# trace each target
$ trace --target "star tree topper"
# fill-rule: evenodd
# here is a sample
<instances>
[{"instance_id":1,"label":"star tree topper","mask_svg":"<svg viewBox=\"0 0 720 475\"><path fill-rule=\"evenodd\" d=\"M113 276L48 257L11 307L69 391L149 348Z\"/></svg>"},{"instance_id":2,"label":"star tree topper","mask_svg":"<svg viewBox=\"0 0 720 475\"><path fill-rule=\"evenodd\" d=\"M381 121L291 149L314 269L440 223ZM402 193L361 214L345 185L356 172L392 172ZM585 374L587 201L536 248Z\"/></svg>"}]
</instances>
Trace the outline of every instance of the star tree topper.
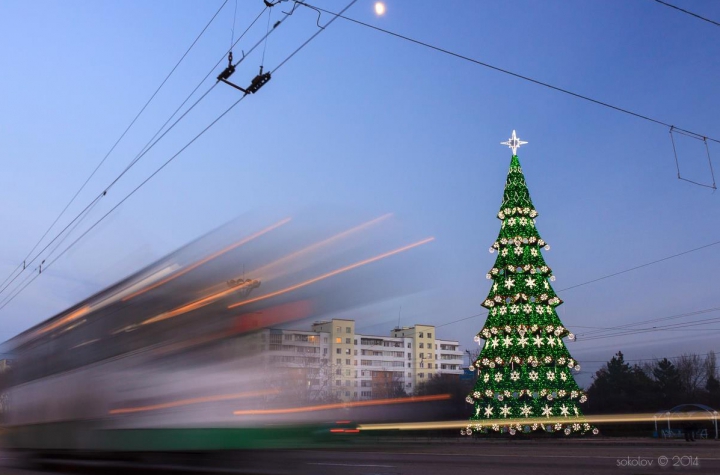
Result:
<instances>
[{"instance_id":1,"label":"star tree topper","mask_svg":"<svg viewBox=\"0 0 720 475\"><path fill-rule=\"evenodd\" d=\"M517 131L513 130L512 135L506 142L501 142L502 145L508 145L509 148L512 149L513 155L516 155L516 151L520 146L529 143L526 141L522 141L516 136L516 132Z\"/></svg>"}]
</instances>

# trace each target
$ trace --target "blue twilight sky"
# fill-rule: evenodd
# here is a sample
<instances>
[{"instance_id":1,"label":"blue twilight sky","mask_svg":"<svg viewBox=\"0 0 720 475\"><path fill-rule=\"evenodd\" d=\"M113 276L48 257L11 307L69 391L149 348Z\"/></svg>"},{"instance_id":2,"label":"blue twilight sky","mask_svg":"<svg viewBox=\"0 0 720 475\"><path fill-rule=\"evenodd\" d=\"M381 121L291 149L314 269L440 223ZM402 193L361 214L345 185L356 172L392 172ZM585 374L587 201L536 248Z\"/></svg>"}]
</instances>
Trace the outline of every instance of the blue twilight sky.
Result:
<instances>
[{"instance_id":1,"label":"blue twilight sky","mask_svg":"<svg viewBox=\"0 0 720 475\"><path fill-rule=\"evenodd\" d=\"M499 232L498 209L511 152L498 144L514 130L529 144L518 151L539 216L536 226L553 248L545 257L557 276L556 290L720 240L720 197L710 190L677 180L669 130L339 19L278 71L258 94L247 98L0 312L2 341L229 220L260 209L279 217L300 206L332 206L353 210L359 222L390 212L417 237L434 236L434 290L386 302L352 314L360 330L384 334L395 324L402 305L401 324L424 323L440 325L479 313L490 283L484 277L496 257L486 251ZM0 2L0 154L3 166L0 176L0 273L3 278L17 265L102 158L222 2L197 1L41 2ZM720 28L649 0L505 1L386 0L387 14L377 18L371 0L358 0L347 15L528 76L710 136L720 137L720 54ZM560 317L575 333L720 306L717 277L720 245L563 293ZM235 2L230 0L177 71L81 194L61 223L77 213L118 174L229 47ZM569 350L581 361L606 360L619 349L632 359L717 350L720 322L694 328L703 331L666 331L572 343ZM92 223L240 96L237 90L219 85L93 209L87 223ZM272 69L316 29L317 13L301 8L268 38L264 67ZM703 142L681 137L677 142L682 174L697 181L711 182ZM441 327L438 336L457 339L468 349L485 318L477 317ZM238 0L235 38L263 8L262 0ZM720 21L720 2L673 0L677 5ZM243 86L256 74L263 50L258 48L232 77ZM263 35L268 21L266 13L235 49L236 60ZM337 11L347 3L340 0L315 0L319 6ZM678 322L720 317L717 312L688 317ZM720 146L709 145L719 170ZM274 23L288 3L272 9Z\"/></svg>"}]
</instances>

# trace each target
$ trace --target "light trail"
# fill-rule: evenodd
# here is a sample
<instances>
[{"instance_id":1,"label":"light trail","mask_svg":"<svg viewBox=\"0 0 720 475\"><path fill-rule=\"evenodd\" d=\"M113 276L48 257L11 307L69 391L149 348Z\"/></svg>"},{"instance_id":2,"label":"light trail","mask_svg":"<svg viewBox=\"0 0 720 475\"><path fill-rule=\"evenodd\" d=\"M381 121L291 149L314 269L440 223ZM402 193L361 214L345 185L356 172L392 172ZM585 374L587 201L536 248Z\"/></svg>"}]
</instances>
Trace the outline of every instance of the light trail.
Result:
<instances>
[{"instance_id":1,"label":"light trail","mask_svg":"<svg viewBox=\"0 0 720 475\"><path fill-rule=\"evenodd\" d=\"M310 412L355 407L362 407L380 405L400 404L433 401L446 400L451 398L451 394L443 394L439 395L434 395L413 397L389 399L384 399L338 403L312 406L276 409L244 410L234 411L233 415L269 415L286 414Z\"/></svg>"},{"instance_id":2,"label":"light trail","mask_svg":"<svg viewBox=\"0 0 720 475\"><path fill-rule=\"evenodd\" d=\"M158 282L148 286L122 299L123 301L127 301L165 284L218 257L263 235L289 222L292 218L286 218L282 220L227 247L208 256L168 277Z\"/></svg>"},{"instance_id":3,"label":"light trail","mask_svg":"<svg viewBox=\"0 0 720 475\"><path fill-rule=\"evenodd\" d=\"M109 411L109 415L125 414L150 411L169 408L184 406L203 403L223 401L276 394L279 390L265 390L261 391L248 392L211 396L186 399L153 405L114 409Z\"/></svg>"},{"instance_id":4,"label":"light trail","mask_svg":"<svg viewBox=\"0 0 720 475\"><path fill-rule=\"evenodd\" d=\"M713 414L704 412L699 413L690 413L663 415L658 415L654 413L618 414L593 415L578 417L541 417L494 419L490 419L479 421L471 421L467 420L457 421L422 422L375 424L362 424L357 427L361 430L425 430L448 429L461 429L481 423L486 429L495 424L502 426L513 425L529 425L534 424L543 425L560 423L564 424L573 423L590 423L594 424L613 423L654 422L679 421L717 420L718 416L717 411Z\"/></svg>"},{"instance_id":5,"label":"light trail","mask_svg":"<svg viewBox=\"0 0 720 475\"><path fill-rule=\"evenodd\" d=\"M301 256L312 252L318 249L334 242L345 238L357 232L365 229L383 221L393 216L391 212L364 223L308 246L302 249L274 261L253 271L252 274L255 278L260 279L264 282L275 276L263 275L263 273L281 264L297 258Z\"/></svg>"},{"instance_id":6,"label":"light trail","mask_svg":"<svg viewBox=\"0 0 720 475\"><path fill-rule=\"evenodd\" d=\"M384 215L359 225L306 247L248 272L243 274L252 275L254 279L266 282L271 279L277 277L277 275L262 275L269 270L303 255L314 251L335 241L342 239L391 217L393 213L388 213ZM218 284L203 290L200 294L214 293L219 291L216 289L224 288L224 284ZM244 279L244 275L240 278Z\"/></svg>"},{"instance_id":7,"label":"light trail","mask_svg":"<svg viewBox=\"0 0 720 475\"><path fill-rule=\"evenodd\" d=\"M73 321L87 314L90 310L90 306L84 306L46 326L40 329L36 332L36 336L38 336L53 330L65 324Z\"/></svg>"},{"instance_id":8,"label":"light trail","mask_svg":"<svg viewBox=\"0 0 720 475\"><path fill-rule=\"evenodd\" d=\"M195 301L177 308L171 311L163 313L142 322L140 325L145 325L161 321L183 314L201 307L227 295L231 294L247 286L252 284L252 282L247 282L242 284L214 294L204 298Z\"/></svg>"},{"instance_id":9,"label":"light trail","mask_svg":"<svg viewBox=\"0 0 720 475\"><path fill-rule=\"evenodd\" d=\"M336 270L302 282L286 288L260 296L233 304L227 307L230 309L238 307L284 294L307 286L320 281L339 274L385 258L425 244L434 240L434 237L430 237L417 242L385 253L341 268Z\"/></svg>"}]
</instances>

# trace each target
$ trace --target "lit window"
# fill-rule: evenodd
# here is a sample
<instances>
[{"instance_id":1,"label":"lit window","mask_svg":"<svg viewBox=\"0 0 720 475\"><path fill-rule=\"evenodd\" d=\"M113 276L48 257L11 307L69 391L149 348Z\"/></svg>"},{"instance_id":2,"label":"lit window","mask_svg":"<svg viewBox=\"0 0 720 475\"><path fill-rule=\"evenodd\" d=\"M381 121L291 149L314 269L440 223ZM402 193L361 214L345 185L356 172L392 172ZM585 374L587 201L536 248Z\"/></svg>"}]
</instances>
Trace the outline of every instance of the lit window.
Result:
<instances>
[{"instance_id":1,"label":"lit window","mask_svg":"<svg viewBox=\"0 0 720 475\"><path fill-rule=\"evenodd\" d=\"M342 341L343 340L339 337L337 337L336 340L336 344L340 344Z\"/></svg>"}]
</instances>

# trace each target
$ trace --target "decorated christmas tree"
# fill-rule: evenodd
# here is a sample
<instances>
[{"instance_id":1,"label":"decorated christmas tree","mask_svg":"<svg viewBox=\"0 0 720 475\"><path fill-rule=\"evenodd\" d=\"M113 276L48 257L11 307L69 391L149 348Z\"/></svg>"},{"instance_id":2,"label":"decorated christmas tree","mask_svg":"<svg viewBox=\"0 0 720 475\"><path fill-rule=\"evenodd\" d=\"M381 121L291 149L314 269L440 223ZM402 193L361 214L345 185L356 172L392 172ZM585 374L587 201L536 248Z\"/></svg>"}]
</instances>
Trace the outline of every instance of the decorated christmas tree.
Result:
<instances>
[{"instance_id":1,"label":"decorated christmas tree","mask_svg":"<svg viewBox=\"0 0 720 475\"><path fill-rule=\"evenodd\" d=\"M474 390L466 400L476 408L465 433L493 431L511 433L537 431L576 433L598 432L583 419L579 404L586 400L586 396L575 381L572 372L580 369L578 363L572 358L563 341L566 337L573 341L574 336L564 327L555 310L562 303L549 283L555 279L540 250L550 248L540 236L535 226L535 218L539 215L532 202L516 152L518 147L527 142L521 142L514 131L507 143L513 152L500 211L497 216L502 222L499 236L490 249L491 253L498 252L496 262L486 277L493 281L490 292L482 304L489 312L484 326L475 338L476 342L484 345L477 359L469 368L477 371L478 379Z\"/></svg>"}]
</instances>

